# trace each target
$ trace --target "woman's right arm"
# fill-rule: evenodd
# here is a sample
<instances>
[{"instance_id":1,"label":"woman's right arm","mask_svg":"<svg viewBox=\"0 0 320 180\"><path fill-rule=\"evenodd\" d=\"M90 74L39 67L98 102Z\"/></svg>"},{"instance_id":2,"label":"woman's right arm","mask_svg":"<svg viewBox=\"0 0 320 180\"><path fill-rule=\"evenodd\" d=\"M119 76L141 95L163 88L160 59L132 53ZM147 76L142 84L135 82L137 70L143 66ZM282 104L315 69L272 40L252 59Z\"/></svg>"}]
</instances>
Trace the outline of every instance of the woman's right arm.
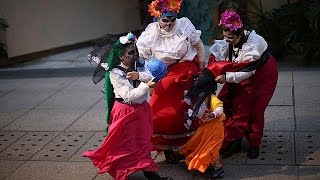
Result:
<instances>
[{"instance_id":1,"label":"woman's right arm","mask_svg":"<svg viewBox=\"0 0 320 180\"><path fill-rule=\"evenodd\" d=\"M226 82L231 83L238 83L248 78L253 74L254 74L254 71L250 72L233 72L231 71L236 71L242 67L238 66L240 67L237 66L240 65L234 62L222 61L216 61L216 59L214 55L212 53L209 58L208 64L207 67L216 77L215 78L216 82L222 84ZM246 64L242 66L245 67L243 66L248 65Z\"/></svg>"},{"instance_id":2,"label":"woman's right arm","mask_svg":"<svg viewBox=\"0 0 320 180\"><path fill-rule=\"evenodd\" d=\"M153 22L155 23L150 23L147 27L141 34L138 38L137 41L136 45L139 52L139 56L146 59L150 59L151 56L152 58L152 48L153 44L158 36L159 31L158 28L159 28L157 22Z\"/></svg>"},{"instance_id":3,"label":"woman's right arm","mask_svg":"<svg viewBox=\"0 0 320 180\"><path fill-rule=\"evenodd\" d=\"M194 46L197 51L197 55L199 59L199 68L200 70L204 68L205 66L205 54L204 45L201 39L194 45Z\"/></svg>"},{"instance_id":4,"label":"woman's right arm","mask_svg":"<svg viewBox=\"0 0 320 180\"><path fill-rule=\"evenodd\" d=\"M114 73L112 70L110 73L110 79L111 83L113 86L115 94L119 95L120 97L124 99L124 101L129 102L141 103L145 100L144 98L150 89L150 88L147 83L141 82L138 87L134 88L130 83L125 74Z\"/></svg>"}]
</instances>

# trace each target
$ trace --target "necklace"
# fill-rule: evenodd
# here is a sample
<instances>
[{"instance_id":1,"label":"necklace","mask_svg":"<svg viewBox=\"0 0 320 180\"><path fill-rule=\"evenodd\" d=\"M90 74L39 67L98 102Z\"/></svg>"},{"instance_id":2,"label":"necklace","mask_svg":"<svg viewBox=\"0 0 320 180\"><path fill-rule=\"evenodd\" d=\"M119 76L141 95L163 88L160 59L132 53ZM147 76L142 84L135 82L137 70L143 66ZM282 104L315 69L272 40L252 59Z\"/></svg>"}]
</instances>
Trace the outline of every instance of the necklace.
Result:
<instances>
[{"instance_id":1,"label":"necklace","mask_svg":"<svg viewBox=\"0 0 320 180\"><path fill-rule=\"evenodd\" d=\"M232 55L233 54L235 58L237 58L240 50L240 48L235 49L233 45L232 51Z\"/></svg>"}]
</instances>

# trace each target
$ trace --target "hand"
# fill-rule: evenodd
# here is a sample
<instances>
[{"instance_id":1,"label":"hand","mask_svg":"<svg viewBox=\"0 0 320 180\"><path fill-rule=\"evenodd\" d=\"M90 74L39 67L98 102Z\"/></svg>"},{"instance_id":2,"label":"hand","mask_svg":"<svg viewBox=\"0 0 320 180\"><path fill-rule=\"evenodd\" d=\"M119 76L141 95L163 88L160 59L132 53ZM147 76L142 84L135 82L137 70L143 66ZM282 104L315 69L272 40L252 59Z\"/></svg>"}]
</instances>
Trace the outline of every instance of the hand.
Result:
<instances>
[{"instance_id":1,"label":"hand","mask_svg":"<svg viewBox=\"0 0 320 180\"><path fill-rule=\"evenodd\" d=\"M206 111L203 115L201 119L203 121L201 122L206 122L210 120L208 111Z\"/></svg>"},{"instance_id":2,"label":"hand","mask_svg":"<svg viewBox=\"0 0 320 180\"><path fill-rule=\"evenodd\" d=\"M212 113L206 112L205 112L204 116L203 114L202 122L207 122L211 120L215 119L215 114L211 112Z\"/></svg>"},{"instance_id":3,"label":"hand","mask_svg":"<svg viewBox=\"0 0 320 180\"><path fill-rule=\"evenodd\" d=\"M130 71L132 72L128 72L127 75L127 79L133 80L137 80L139 77L139 73L135 71Z\"/></svg>"},{"instance_id":4,"label":"hand","mask_svg":"<svg viewBox=\"0 0 320 180\"><path fill-rule=\"evenodd\" d=\"M215 79L215 81L221 84L225 83L226 81L226 76L224 75L218 75Z\"/></svg>"},{"instance_id":5,"label":"hand","mask_svg":"<svg viewBox=\"0 0 320 180\"><path fill-rule=\"evenodd\" d=\"M146 83L150 88L153 88L154 87L156 83L155 82L154 83L152 79Z\"/></svg>"},{"instance_id":6,"label":"hand","mask_svg":"<svg viewBox=\"0 0 320 180\"><path fill-rule=\"evenodd\" d=\"M208 117L212 119L216 118L216 117L215 113L212 112L208 114Z\"/></svg>"}]
</instances>

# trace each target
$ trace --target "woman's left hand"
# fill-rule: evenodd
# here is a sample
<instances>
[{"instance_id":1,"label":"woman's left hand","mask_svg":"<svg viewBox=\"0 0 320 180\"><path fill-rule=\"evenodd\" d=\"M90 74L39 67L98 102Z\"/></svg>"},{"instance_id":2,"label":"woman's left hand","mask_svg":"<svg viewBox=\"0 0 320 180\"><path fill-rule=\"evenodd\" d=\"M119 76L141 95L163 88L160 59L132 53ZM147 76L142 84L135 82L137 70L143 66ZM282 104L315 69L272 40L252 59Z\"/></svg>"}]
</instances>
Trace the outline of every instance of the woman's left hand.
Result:
<instances>
[{"instance_id":1,"label":"woman's left hand","mask_svg":"<svg viewBox=\"0 0 320 180\"><path fill-rule=\"evenodd\" d=\"M133 72L128 72L127 75L127 79L133 80L137 80L139 77L139 73L135 71L131 71Z\"/></svg>"},{"instance_id":2,"label":"woman's left hand","mask_svg":"<svg viewBox=\"0 0 320 180\"><path fill-rule=\"evenodd\" d=\"M224 75L218 75L215 79L215 81L221 84L225 83L226 81L226 76Z\"/></svg>"},{"instance_id":3,"label":"woman's left hand","mask_svg":"<svg viewBox=\"0 0 320 180\"><path fill-rule=\"evenodd\" d=\"M202 120L202 122L207 122L211 120L215 119L215 114L214 113L210 113L206 112L207 113L204 113Z\"/></svg>"}]
</instances>

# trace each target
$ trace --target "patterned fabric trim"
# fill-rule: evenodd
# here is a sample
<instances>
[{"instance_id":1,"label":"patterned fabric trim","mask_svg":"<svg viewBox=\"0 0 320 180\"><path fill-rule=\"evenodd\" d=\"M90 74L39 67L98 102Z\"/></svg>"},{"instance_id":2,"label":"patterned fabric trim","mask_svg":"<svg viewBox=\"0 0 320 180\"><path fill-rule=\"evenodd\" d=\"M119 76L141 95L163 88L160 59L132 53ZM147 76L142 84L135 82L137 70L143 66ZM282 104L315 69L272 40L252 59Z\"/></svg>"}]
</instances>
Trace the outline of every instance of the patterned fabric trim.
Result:
<instances>
[{"instance_id":1,"label":"patterned fabric trim","mask_svg":"<svg viewBox=\"0 0 320 180\"><path fill-rule=\"evenodd\" d=\"M195 132L196 131L191 131L193 132L190 132L182 134L171 135L163 134L153 134L152 136L153 138L158 137L162 137L168 139L176 139L185 137L192 136Z\"/></svg>"}]
</instances>

